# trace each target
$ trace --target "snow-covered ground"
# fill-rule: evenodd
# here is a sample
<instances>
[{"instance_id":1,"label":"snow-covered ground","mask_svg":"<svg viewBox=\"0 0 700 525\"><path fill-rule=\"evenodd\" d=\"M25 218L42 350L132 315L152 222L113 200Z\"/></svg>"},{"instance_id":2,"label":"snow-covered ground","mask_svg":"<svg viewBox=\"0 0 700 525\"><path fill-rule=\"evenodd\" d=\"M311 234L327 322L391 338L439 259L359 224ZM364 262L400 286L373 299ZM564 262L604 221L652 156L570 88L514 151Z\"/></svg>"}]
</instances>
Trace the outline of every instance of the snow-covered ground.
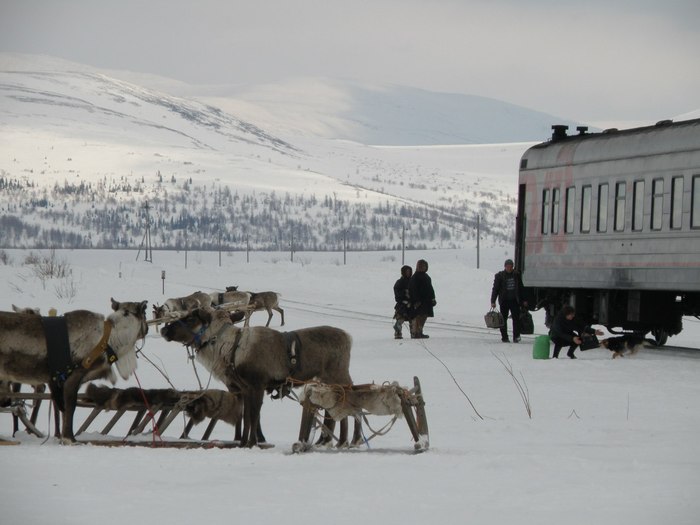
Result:
<instances>
[{"instance_id":1,"label":"snow-covered ground","mask_svg":"<svg viewBox=\"0 0 700 525\"><path fill-rule=\"evenodd\" d=\"M5 523L114 524L156 522L172 524L199 523L332 523L635 524L695 524L700 514L700 453L697 442L700 426L700 354L647 349L633 357L613 360L604 349L579 352L579 360L532 360L532 336L525 336L520 344L501 344L498 332L482 327L494 273L511 254L506 247L483 248L477 270L475 249L405 253L407 265L426 257L437 296L436 316L425 325L430 340L392 339L392 287L402 263L401 252L348 252L346 265L342 253L296 253L292 263L289 253L250 253L223 254L199 253L186 253L154 252L152 265L134 252L96 251L56 252L56 257L72 266L72 277L41 282L21 263L28 252L7 250L11 264L0 266L0 309L8 310L12 304L64 311L85 308L108 314L110 296L120 300L148 300L150 304L197 290L211 291L235 284L254 291L280 291L288 330L327 323L347 330L354 338L351 372L355 383L394 381L409 387L415 374L422 382L430 431L430 450L414 456L409 428L400 419L391 431L358 450L292 455L302 410L293 400L265 400L261 422L273 449L188 450L62 446L20 433L20 445L0 447L2 516ZM197 381L183 346L166 342L152 329L143 346L144 355L164 370L177 389L196 388ZM142 357L136 374L145 388L169 387L162 374ZM700 322L687 318L684 331L668 345L699 348ZM509 364L527 390L533 414L530 419L515 384L498 358ZM220 422L213 437L230 440L234 429ZM0 416L0 435L10 438L10 415ZM541 313L535 313L536 333L545 333ZM127 422L111 431L115 438L124 437ZM42 408L40 427L48 429L49 414ZM167 431L171 437L183 430L181 420ZM265 313L255 313L252 324L264 324ZM199 377L206 383L209 374L200 366ZM87 409L79 409L77 420L87 417ZM270 326L280 327L276 312ZM134 378L117 387L137 385ZM375 428L389 420L377 417ZM192 434L202 435L202 424Z\"/></svg>"}]
</instances>

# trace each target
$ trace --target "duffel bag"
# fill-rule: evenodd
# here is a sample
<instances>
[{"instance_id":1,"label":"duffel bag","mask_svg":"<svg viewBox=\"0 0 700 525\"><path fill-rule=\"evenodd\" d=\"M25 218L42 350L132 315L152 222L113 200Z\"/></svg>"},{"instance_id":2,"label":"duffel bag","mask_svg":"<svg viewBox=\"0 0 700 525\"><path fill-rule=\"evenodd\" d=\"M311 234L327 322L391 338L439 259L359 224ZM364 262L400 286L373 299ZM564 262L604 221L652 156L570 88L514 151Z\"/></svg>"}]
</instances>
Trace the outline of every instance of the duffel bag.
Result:
<instances>
[{"instance_id":1,"label":"duffel bag","mask_svg":"<svg viewBox=\"0 0 700 525\"><path fill-rule=\"evenodd\" d=\"M504 325L504 321L503 317L501 313L492 308L484 317L487 328L491 328L496 329L500 328Z\"/></svg>"}]
</instances>

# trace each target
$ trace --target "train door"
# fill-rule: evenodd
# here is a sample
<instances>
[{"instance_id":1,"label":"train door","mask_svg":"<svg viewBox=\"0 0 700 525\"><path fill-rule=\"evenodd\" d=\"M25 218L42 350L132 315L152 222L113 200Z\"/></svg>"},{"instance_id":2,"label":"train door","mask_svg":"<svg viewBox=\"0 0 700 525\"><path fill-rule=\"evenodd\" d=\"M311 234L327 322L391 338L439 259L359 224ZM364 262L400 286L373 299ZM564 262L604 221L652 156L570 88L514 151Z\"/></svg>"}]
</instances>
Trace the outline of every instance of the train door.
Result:
<instances>
[{"instance_id":1,"label":"train door","mask_svg":"<svg viewBox=\"0 0 700 525\"><path fill-rule=\"evenodd\" d=\"M516 217L515 234L515 266L524 277L525 269L525 245L526 223L527 218L525 213L526 207L526 184L520 184L518 191L518 201Z\"/></svg>"}]
</instances>

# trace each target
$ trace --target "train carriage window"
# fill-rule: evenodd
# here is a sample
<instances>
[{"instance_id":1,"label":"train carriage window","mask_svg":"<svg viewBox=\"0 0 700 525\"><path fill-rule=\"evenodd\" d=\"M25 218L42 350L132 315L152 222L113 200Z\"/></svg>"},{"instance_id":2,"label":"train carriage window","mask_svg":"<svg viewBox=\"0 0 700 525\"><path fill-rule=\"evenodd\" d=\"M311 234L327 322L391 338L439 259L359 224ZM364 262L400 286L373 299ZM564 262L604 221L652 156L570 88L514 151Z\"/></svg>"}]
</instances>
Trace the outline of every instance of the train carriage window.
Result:
<instances>
[{"instance_id":1,"label":"train carriage window","mask_svg":"<svg viewBox=\"0 0 700 525\"><path fill-rule=\"evenodd\" d=\"M549 226L549 189L544 189L542 196L542 215L541 230L542 234L547 234Z\"/></svg>"},{"instance_id":2,"label":"train carriage window","mask_svg":"<svg viewBox=\"0 0 700 525\"><path fill-rule=\"evenodd\" d=\"M551 233L556 234L559 232L559 221L560 199L560 189L555 187L552 191L552 206L551 229Z\"/></svg>"},{"instance_id":3,"label":"train carriage window","mask_svg":"<svg viewBox=\"0 0 700 525\"><path fill-rule=\"evenodd\" d=\"M603 184L600 184L598 188L597 227L597 232L607 232L607 222L608 202L609 188L607 183Z\"/></svg>"},{"instance_id":4,"label":"train carriage window","mask_svg":"<svg viewBox=\"0 0 700 525\"><path fill-rule=\"evenodd\" d=\"M644 204L644 196L645 180L639 180L634 182L633 196L632 225L633 231L641 231L643 228Z\"/></svg>"},{"instance_id":5,"label":"train carriage window","mask_svg":"<svg viewBox=\"0 0 700 525\"><path fill-rule=\"evenodd\" d=\"M700 175L694 175L692 180L691 213L691 228L700 228Z\"/></svg>"},{"instance_id":6,"label":"train carriage window","mask_svg":"<svg viewBox=\"0 0 700 525\"><path fill-rule=\"evenodd\" d=\"M614 231L624 231L625 227L626 190L626 182L617 182L615 190L615 208Z\"/></svg>"},{"instance_id":7,"label":"train carriage window","mask_svg":"<svg viewBox=\"0 0 700 525\"><path fill-rule=\"evenodd\" d=\"M651 230L659 230L662 228L663 210L663 199L664 183L663 179L655 179L652 181L651 224Z\"/></svg>"},{"instance_id":8,"label":"train carriage window","mask_svg":"<svg viewBox=\"0 0 700 525\"><path fill-rule=\"evenodd\" d=\"M581 223L580 230L582 233L586 233L590 232L591 207L592 187L590 186L583 186L582 190L581 211Z\"/></svg>"},{"instance_id":9,"label":"train carriage window","mask_svg":"<svg viewBox=\"0 0 700 525\"><path fill-rule=\"evenodd\" d=\"M575 187L570 187L566 189L566 198L565 221L565 233L573 233L574 229L575 193Z\"/></svg>"},{"instance_id":10,"label":"train carriage window","mask_svg":"<svg viewBox=\"0 0 700 525\"><path fill-rule=\"evenodd\" d=\"M682 208L683 194L684 180L682 176L672 178L671 195L671 221L670 225L671 229L680 229L682 226Z\"/></svg>"}]
</instances>

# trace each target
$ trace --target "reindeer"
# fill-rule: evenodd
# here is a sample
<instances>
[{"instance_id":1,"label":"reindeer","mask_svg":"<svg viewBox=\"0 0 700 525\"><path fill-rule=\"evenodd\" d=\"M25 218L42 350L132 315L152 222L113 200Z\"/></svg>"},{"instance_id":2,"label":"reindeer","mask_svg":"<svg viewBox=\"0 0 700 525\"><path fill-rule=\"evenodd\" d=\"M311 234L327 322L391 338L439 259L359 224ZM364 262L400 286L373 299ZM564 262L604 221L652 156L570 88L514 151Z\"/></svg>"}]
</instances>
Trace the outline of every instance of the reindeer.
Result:
<instances>
[{"instance_id":1,"label":"reindeer","mask_svg":"<svg viewBox=\"0 0 700 525\"><path fill-rule=\"evenodd\" d=\"M278 303L279 301L280 294L270 291L265 291L267 292L251 293L250 294L249 308L247 318L245 322L245 326L249 326L249 319L253 312L266 310L268 314L268 320L265 326L268 327L272 318L272 310L279 312L281 316L281 326L284 326L284 310L280 308Z\"/></svg>"},{"instance_id":2,"label":"reindeer","mask_svg":"<svg viewBox=\"0 0 700 525\"><path fill-rule=\"evenodd\" d=\"M167 299L163 305L153 304L153 319L159 319L167 315L186 311L203 306L210 306L212 303L212 297L208 293L197 291L185 297Z\"/></svg>"},{"instance_id":3,"label":"reindeer","mask_svg":"<svg viewBox=\"0 0 700 525\"><path fill-rule=\"evenodd\" d=\"M113 313L105 319L104 315L84 310L69 311L63 316L69 349L66 359L69 365L63 370L51 370L49 352L42 318L34 314L0 312L0 380L4 380L30 384L49 383L54 400L63 413L62 438L63 443L74 443L73 419L80 385L85 382L100 378L107 378L113 383L117 380L105 350L110 350L116 358L116 367L122 378L127 379L133 372L137 365L134 347L137 340L145 337L147 333L146 311L147 301L137 302L118 302L111 298Z\"/></svg>"},{"instance_id":4,"label":"reindeer","mask_svg":"<svg viewBox=\"0 0 700 525\"><path fill-rule=\"evenodd\" d=\"M226 287L226 292L213 292L209 294L211 299L211 306L232 305L230 304L246 307L250 302L251 294L248 292L238 291L236 286Z\"/></svg>"},{"instance_id":5,"label":"reindeer","mask_svg":"<svg viewBox=\"0 0 700 525\"><path fill-rule=\"evenodd\" d=\"M245 320L244 325L249 327L249 319L253 312L265 310L268 312L268 320L265 326L269 326L272 318L272 310L279 312L281 316L281 326L284 326L284 310L279 307L279 300L280 294L271 291L261 292L246 292L238 291L238 286L228 286L224 293L216 292L210 294L212 298L212 306L234 303L241 303L247 305ZM247 300L244 299L247 295Z\"/></svg>"},{"instance_id":6,"label":"reindeer","mask_svg":"<svg viewBox=\"0 0 700 525\"><path fill-rule=\"evenodd\" d=\"M258 443L256 432L259 426L261 408L265 391L281 387L290 379L301 382L315 379L330 384L351 385L352 381L349 372L350 353L352 341L350 335L338 328L324 326L302 329L284 334L266 327L247 327L240 329L232 324L226 312L215 310L211 308L199 308L176 321L166 324L161 330L161 335L168 341L178 341L195 349L197 357L215 378L221 381L232 391L240 391L243 399L244 422L241 442L243 446L252 447ZM341 421L341 432L339 444L347 444L347 419ZM355 425L354 443L360 440L359 427ZM329 416L326 420L332 429L333 424Z\"/></svg>"},{"instance_id":7,"label":"reindeer","mask_svg":"<svg viewBox=\"0 0 700 525\"><path fill-rule=\"evenodd\" d=\"M0 381L0 391L4 391L13 393L17 393L21 392L21 383L14 382ZM41 315L39 307L18 307L12 303L12 310L16 313L36 315ZM42 399L36 399L33 404L33 408L30 417L30 423L36 424L40 407L42 403ZM60 437L60 417L57 409L54 413L54 433L56 437ZM34 393L44 393L46 390L46 384L42 383L40 384L30 385ZM19 430L19 417L13 413L13 437ZM11 402L10 398L0 398L0 406L9 406Z\"/></svg>"}]
</instances>

